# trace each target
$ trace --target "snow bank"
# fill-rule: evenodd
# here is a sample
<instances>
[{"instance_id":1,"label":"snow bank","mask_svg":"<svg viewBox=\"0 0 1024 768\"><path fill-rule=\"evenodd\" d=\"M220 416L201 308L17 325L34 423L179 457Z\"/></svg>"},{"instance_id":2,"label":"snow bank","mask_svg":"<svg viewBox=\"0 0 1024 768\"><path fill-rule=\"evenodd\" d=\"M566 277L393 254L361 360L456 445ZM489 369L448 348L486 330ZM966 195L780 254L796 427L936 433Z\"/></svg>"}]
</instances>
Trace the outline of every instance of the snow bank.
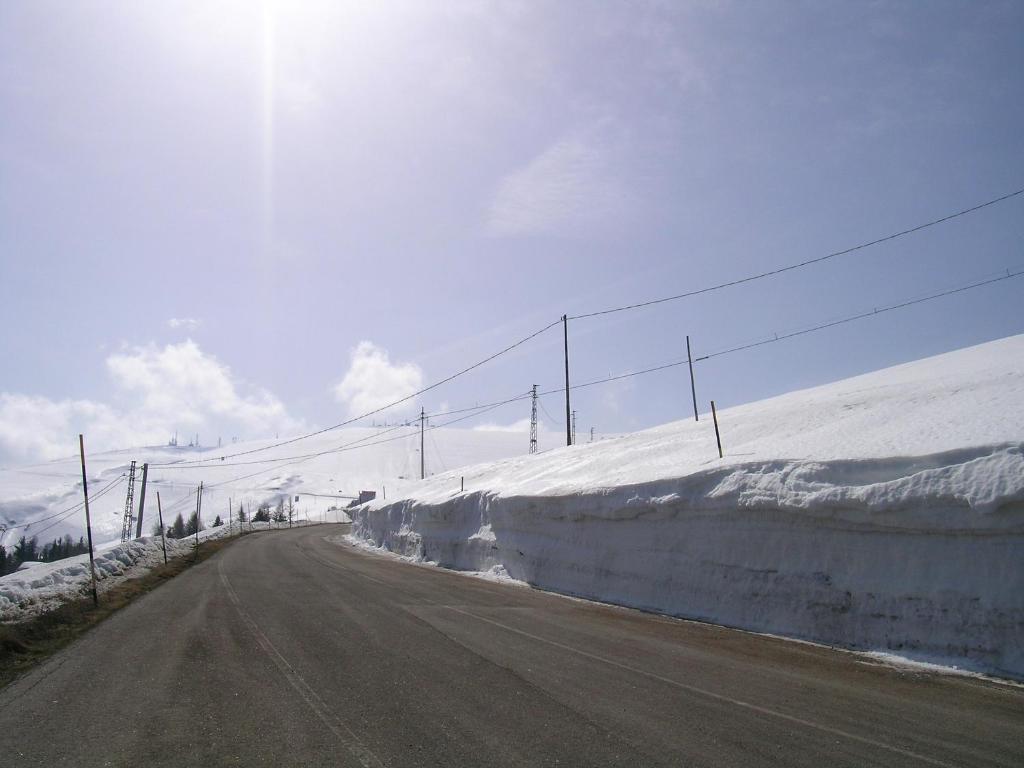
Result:
<instances>
[{"instance_id":1,"label":"snow bank","mask_svg":"<svg viewBox=\"0 0 1024 768\"><path fill-rule=\"evenodd\" d=\"M373 502L353 510L353 537L390 551L462 570L504 571L514 579L564 593L852 648L883 650L1013 677L1024 676L1024 335L720 412L727 457L719 461L711 423L679 422L614 440L479 466L426 480L409 496L391 503ZM465 475L467 492L459 493L459 475Z\"/></svg>"},{"instance_id":2,"label":"snow bank","mask_svg":"<svg viewBox=\"0 0 1024 768\"><path fill-rule=\"evenodd\" d=\"M48 563L33 563L33 567L0 577L0 622L18 621L26 619L57 607L60 603L87 594L90 582L88 553ZM163 546L159 537L145 537L124 543L98 547L94 557L98 591L103 592L127 579L139 577L155 566L163 562ZM179 540L166 538L168 558L174 558L193 552L194 537ZM231 530L225 525L200 531L200 542L239 534L237 525ZM265 530L274 526L266 523L246 524L246 530Z\"/></svg>"}]
</instances>

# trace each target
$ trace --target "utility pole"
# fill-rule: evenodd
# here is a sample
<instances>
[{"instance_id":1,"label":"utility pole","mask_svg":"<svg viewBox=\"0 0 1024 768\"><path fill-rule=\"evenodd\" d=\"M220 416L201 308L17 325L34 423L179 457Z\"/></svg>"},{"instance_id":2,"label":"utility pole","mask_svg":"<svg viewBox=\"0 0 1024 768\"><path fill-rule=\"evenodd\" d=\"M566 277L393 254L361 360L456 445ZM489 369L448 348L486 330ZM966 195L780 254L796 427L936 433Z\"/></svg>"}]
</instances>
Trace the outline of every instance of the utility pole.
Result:
<instances>
[{"instance_id":1,"label":"utility pole","mask_svg":"<svg viewBox=\"0 0 1024 768\"><path fill-rule=\"evenodd\" d=\"M717 445L720 458L723 458L723 453L718 422L716 408L714 400L710 400L716 436Z\"/></svg>"},{"instance_id":2,"label":"utility pole","mask_svg":"<svg viewBox=\"0 0 1024 768\"><path fill-rule=\"evenodd\" d=\"M166 546L165 531L162 516L162 509L160 495L158 490L157 494L158 510L158 519L160 527L164 559L166 565L168 561Z\"/></svg>"},{"instance_id":3,"label":"utility pole","mask_svg":"<svg viewBox=\"0 0 1024 768\"><path fill-rule=\"evenodd\" d=\"M425 478L425 467L424 444L425 418L425 411L423 407L421 407L421 443L420 447L421 459L421 480Z\"/></svg>"},{"instance_id":4,"label":"utility pole","mask_svg":"<svg viewBox=\"0 0 1024 768\"><path fill-rule=\"evenodd\" d=\"M572 444L576 444L576 410L572 410L571 415L571 424Z\"/></svg>"},{"instance_id":5,"label":"utility pole","mask_svg":"<svg viewBox=\"0 0 1024 768\"><path fill-rule=\"evenodd\" d=\"M128 479L128 486L124 511L121 539L122 543L130 540L132 536L133 509L136 462L134 459L130 464Z\"/></svg>"},{"instance_id":6,"label":"utility pole","mask_svg":"<svg viewBox=\"0 0 1024 768\"><path fill-rule=\"evenodd\" d=\"M689 370L691 382L691 390L693 405L695 421L699 421L695 391L695 383L693 371L691 350L690 347L690 338L687 334L686 340Z\"/></svg>"},{"instance_id":7,"label":"utility pole","mask_svg":"<svg viewBox=\"0 0 1024 768\"><path fill-rule=\"evenodd\" d=\"M143 522L144 508L146 493L148 470L148 463L143 463L142 485L140 495L136 533L136 538L141 538L143 529Z\"/></svg>"},{"instance_id":8,"label":"utility pole","mask_svg":"<svg viewBox=\"0 0 1024 768\"><path fill-rule=\"evenodd\" d=\"M538 449L537 431L538 427L537 398L537 386L535 383L532 388L532 406L530 428L530 435L529 454L536 454Z\"/></svg>"},{"instance_id":9,"label":"utility pole","mask_svg":"<svg viewBox=\"0 0 1024 768\"><path fill-rule=\"evenodd\" d=\"M197 496L196 522L195 533L195 540L196 554L198 553L199 541L199 533L201 517L201 507L203 487L202 481L198 487Z\"/></svg>"},{"instance_id":10,"label":"utility pole","mask_svg":"<svg viewBox=\"0 0 1024 768\"><path fill-rule=\"evenodd\" d=\"M595 428L592 426L590 429L590 442L593 443L594 441L594 432Z\"/></svg>"},{"instance_id":11,"label":"utility pole","mask_svg":"<svg viewBox=\"0 0 1024 768\"><path fill-rule=\"evenodd\" d=\"M563 315L562 319L564 335L565 378L566 423L566 428L567 446L572 446L572 436L570 420L570 399L569 376L568 340L567 331L567 315Z\"/></svg>"},{"instance_id":12,"label":"utility pole","mask_svg":"<svg viewBox=\"0 0 1024 768\"><path fill-rule=\"evenodd\" d=\"M94 605L98 607L98 597L94 562L93 545L89 505L86 468L84 452L84 439L81 433L79 437L85 511L88 542L91 580L91 589Z\"/></svg>"}]
</instances>

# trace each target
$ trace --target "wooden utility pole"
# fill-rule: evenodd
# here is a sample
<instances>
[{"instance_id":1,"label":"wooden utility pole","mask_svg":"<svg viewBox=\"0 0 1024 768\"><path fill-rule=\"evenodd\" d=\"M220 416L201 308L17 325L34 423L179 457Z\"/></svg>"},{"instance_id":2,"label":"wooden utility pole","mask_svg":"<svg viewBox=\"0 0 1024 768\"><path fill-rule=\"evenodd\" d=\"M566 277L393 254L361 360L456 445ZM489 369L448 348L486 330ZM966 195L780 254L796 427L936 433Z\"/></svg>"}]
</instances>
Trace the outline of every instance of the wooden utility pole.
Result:
<instances>
[{"instance_id":1,"label":"wooden utility pole","mask_svg":"<svg viewBox=\"0 0 1024 768\"><path fill-rule=\"evenodd\" d=\"M158 512L158 520L160 527L162 541L164 560L166 565L168 561L166 546L165 531L162 516L162 509L160 495L159 491L157 492Z\"/></svg>"},{"instance_id":2,"label":"wooden utility pole","mask_svg":"<svg viewBox=\"0 0 1024 768\"><path fill-rule=\"evenodd\" d=\"M138 511L138 518L136 532L136 538L141 538L143 529L143 518L146 493L148 470L148 463L143 463L143 470L142 483Z\"/></svg>"},{"instance_id":3,"label":"wooden utility pole","mask_svg":"<svg viewBox=\"0 0 1024 768\"><path fill-rule=\"evenodd\" d=\"M569 375L568 340L567 331L567 315L562 316L564 338L565 379L566 422L566 430L567 446L572 446L571 415L570 398Z\"/></svg>"},{"instance_id":4,"label":"wooden utility pole","mask_svg":"<svg viewBox=\"0 0 1024 768\"><path fill-rule=\"evenodd\" d=\"M91 580L91 589L94 605L98 607L98 598L94 560L93 543L91 529L91 524L87 483L86 466L84 452L84 439L81 433L79 437L84 500L86 518Z\"/></svg>"},{"instance_id":5,"label":"wooden utility pole","mask_svg":"<svg viewBox=\"0 0 1024 768\"><path fill-rule=\"evenodd\" d=\"M421 458L421 480L425 478L425 466L424 443L425 419L425 410L421 406L421 444L420 448Z\"/></svg>"},{"instance_id":6,"label":"wooden utility pole","mask_svg":"<svg viewBox=\"0 0 1024 768\"><path fill-rule=\"evenodd\" d=\"M693 406L695 421L699 421L696 397L695 392L695 383L692 362L692 357L690 345L690 338L687 334L686 339L688 360L691 383L691 390Z\"/></svg>"},{"instance_id":7,"label":"wooden utility pole","mask_svg":"<svg viewBox=\"0 0 1024 768\"><path fill-rule=\"evenodd\" d=\"M202 481L198 487L197 494L196 524L195 527L195 541L196 553L198 552L199 542L199 533L201 521L201 507L203 487Z\"/></svg>"},{"instance_id":8,"label":"wooden utility pole","mask_svg":"<svg viewBox=\"0 0 1024 768\"><path fill-rule=\"evenodd\" d=\"M720 458L723 458L723 453L720 435L716 409L714 400L710 400L715 429L717 445Z\"/></svg>"}]
</instances>

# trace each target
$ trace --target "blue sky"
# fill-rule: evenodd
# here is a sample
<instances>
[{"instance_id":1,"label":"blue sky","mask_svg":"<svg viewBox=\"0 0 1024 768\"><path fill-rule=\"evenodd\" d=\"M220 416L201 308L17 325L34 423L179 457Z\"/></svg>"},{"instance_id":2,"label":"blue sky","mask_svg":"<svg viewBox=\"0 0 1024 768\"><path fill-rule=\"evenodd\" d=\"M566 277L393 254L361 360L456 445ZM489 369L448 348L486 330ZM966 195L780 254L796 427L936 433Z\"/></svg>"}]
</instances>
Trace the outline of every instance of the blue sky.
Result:
<instances>
[{"instance_id":1,"label":"blue sky","mask_svg":"<svg viewBox=\"0 0 1024 768\"><path fill-rule=\"evenodd\" d=\"M251 437L333 423L382 398L443 377L560 317L681 292L814 257L906 228L1024 187L1024 5L1014 2L375 3L209 2L34 2L0 6L0 461L28 461L72 452L80 430L105 447L166 440L170 432ZM692 299L571 324L572 376L578 382L680 359L689 332L697 355L969 282L1024 264L1020 250L1023 195L949 223L801 271ZM727 406L1024 331L1020 279L698 365L698 396ZM627 431L683 417L690 411L685 367L579 393L579 431ZM404 412L470 405L561 384L561 338L558 330L411 404ZM490 413L482 421L511 425L529 415L525 404ZM544 403L555 418L565 406L553 396Z\"/></svg>"}]
</instances>

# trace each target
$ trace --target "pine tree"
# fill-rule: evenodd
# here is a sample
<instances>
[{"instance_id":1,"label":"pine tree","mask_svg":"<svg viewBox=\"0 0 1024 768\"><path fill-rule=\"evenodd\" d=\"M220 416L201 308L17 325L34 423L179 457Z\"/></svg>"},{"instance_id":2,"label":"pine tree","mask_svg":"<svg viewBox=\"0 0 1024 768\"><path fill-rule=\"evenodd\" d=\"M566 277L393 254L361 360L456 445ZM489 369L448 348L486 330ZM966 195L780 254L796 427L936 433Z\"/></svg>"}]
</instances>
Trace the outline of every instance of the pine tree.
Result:
<instances>
[{"instance_id":1,"label":"pine tree","mask_svg":"<svg viewBox=\"0 0 1024 768\"><path fill-rule=\"evenodd\" d=\"M27 540L23 535L15 546L13 554L19 565L28 561L34 561L38 559L38 543L35 537Z\"/></svg>"},{"instance_id":2,"label":"pine tree","mask_svg":"<svg viewBox=\"0 0 1024 768\"><path fill-rule=\"evenodd\" d=\"M273 520L277 523L282 523L287 521L288 519L284 509L284 503L283 498L280 498L275 508Z\"/></svg>"},{"instance_id":3,"label":"pine tree","mask_svg":"<svg viewBox=\"0 0 1024 768\"><path fill-rule=\"evenodd\" d=\"M268 504L261 504L252 518L252 522L269 522L271 518L270 508Z\"/></svg>"},{"instance_id":4,"label":"pine tree","mask_svg":"<svg viewBox=\"0 0 1024 768\"><path fill-rule=\"evenodd\" d=\"M220 516L218 515L217 515L214 522L213 523L213 527L219 527L223 525L223 521L222 521Z\"/></svg>"},{"instance_id":5,"label":"pine tree","mask_svg":"<svg viewBox=\"0 0 1024 768\"><path fill-rule=\"evenodd\" d=\"M204 529L198 517L198 512L193 512L189 518L185 528L185 535L188 536L195 534L196 532Z\"/></svg>"},{"instance_id":6,"label":"pine tree","mask_svg":"<svg viewBox=\"0 0 1024 768\"><path fill-rule=\"evenodd\" d=\"M168 533L171 538L180 539L186 535L186 530L184 520L181 513L178 514Z\"/></svg>"},{"instance_id":7,"label":"pine tree","mask_svg":"<svg viewBox=\"0 0 1024 768\"><path fill-rule=\"evenodd\" d=\"M237 515L237 519L239 523L243 523L247 521L247 519L244 507L242 504L240 504Z\"/></svg>"}]
</instances>

